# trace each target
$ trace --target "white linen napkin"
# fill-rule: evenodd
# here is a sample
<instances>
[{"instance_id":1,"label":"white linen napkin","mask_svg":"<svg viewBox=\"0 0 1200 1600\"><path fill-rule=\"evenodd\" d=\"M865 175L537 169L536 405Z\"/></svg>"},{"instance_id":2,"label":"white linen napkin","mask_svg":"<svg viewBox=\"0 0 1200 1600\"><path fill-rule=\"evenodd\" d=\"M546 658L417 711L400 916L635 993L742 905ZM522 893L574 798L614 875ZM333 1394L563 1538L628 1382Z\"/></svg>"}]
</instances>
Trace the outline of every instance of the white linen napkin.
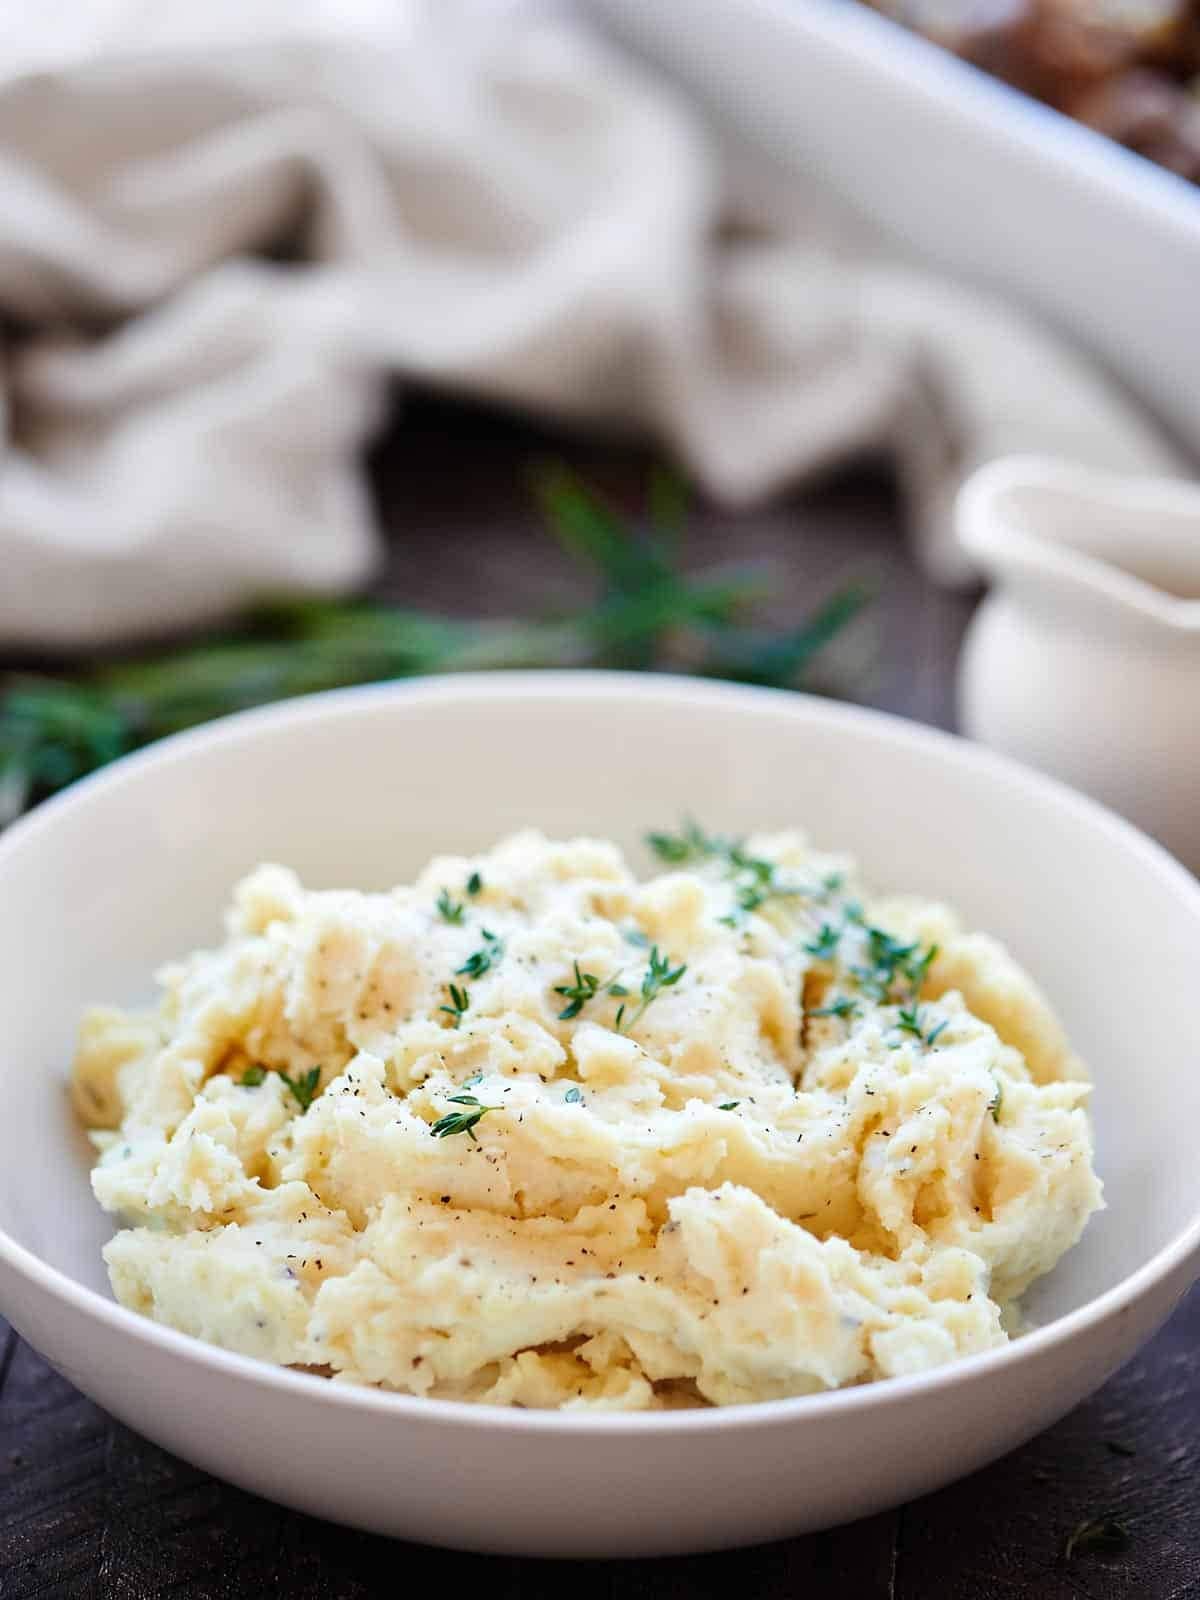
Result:
<instances>
[{"instance_id":1,"label":"white linen napkin","mask_svg":"<svg viewBox=\"0 0 1200 1600\"><path fill-rule=\"evenodd\" d=\"M1083 357L1004 306L889 259L823 195L753 180L674 90L570 20L526 7L439 0L210 0L202 7L120 0L62 3L51 25L39 0L0 14L0 310L8 327L0 386L0 644L88 645L212 618L262 594L342 591L366 579L379 552L362 478L361 446L380 419L385 383L396 375L653 436L723 502L743 505L865 450L886 450L897 463L919 551L932 575L952 582L965 575L949 535L949 506L961 477L992 455L1031 450L1134 472L1172 471L1173 453L1122 393Z\"/></svg>"}]
</instances>

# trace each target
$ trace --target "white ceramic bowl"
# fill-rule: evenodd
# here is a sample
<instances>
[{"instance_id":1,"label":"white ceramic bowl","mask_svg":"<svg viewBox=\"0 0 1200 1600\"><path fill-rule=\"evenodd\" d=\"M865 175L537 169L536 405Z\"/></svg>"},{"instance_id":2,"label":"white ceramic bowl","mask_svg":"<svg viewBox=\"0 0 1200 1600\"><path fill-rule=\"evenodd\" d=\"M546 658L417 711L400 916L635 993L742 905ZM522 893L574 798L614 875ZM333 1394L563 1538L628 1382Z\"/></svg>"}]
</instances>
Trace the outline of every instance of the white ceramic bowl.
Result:
<instances>
[{"instance_id":1,"label":"white ceramic bowl","mask_svg":"<svg viewBox=\"0 0 1200 1600\"><path fill-rule=\"evenodd\" d=\"M118 1417L197 1465L305 1511L409 1538L487 1550L566 1555L681 1552L774 1538L856 1517L931 1489L1017 1445L1094 1390L1159 1325L1196 1274L1200 1250L1200 1081L1194 1039L1200 958L1200 884L1130 826L1060 786L973 746L879 715L790 695L660 678L545 674L439 680L326 696L228 720L126 761L44 807L0 838L0 1309L65 1375ZM1040 1328L1006 1347L930 1374L817 1397L685 1414L574 1417L413 1399L328 1383L210 1348L115 1306L99 1254L110 1225L94 1205L63 1088L79 1011L90 999L142 997L157 962L214 937L228 886L260 857L290 862L315 884L386 885L405 878L435 849L476 849L520 824L612 835L635 849L646 825L669 823L688 810L722 830L801 822L818 838L855 850L872 881L944 895L1007 942L1048 988L1095 1073L1098 1156L1110 1207L1027 1303Z\"/></svg>"}]
</instances>

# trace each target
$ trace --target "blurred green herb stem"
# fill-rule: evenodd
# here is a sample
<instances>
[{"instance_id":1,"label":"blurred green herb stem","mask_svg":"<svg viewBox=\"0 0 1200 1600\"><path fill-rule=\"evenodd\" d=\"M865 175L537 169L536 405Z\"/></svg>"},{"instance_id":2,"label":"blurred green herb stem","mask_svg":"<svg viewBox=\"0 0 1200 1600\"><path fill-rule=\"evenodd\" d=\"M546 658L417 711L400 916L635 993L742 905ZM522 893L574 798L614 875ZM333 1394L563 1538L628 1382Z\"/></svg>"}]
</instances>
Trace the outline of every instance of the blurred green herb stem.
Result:
<instances>
[{"instance_id":1,"label":"blurred green herb stem","mask_svg":"<svg viewBox=\"0 0 1200 1600\"><path fill-rule=\"evenodd\" d=\"M866 603L866 589L857 583L841 589L795 629L779 632L752 627L748 613L763 590L763 574L729 566L686 575L678 565L687 505L680 485L664 472L653 477L645 516L632 524L617 516L565 467L553 464L535 473L534 485L548 530L565 550L600 578L597 603L573 615L549 619L465 621L364 602L306 601L265 606L245 617L234 635L93 668L76 676L12 674L0 678L0 827L33 803L107 763L164 735L249 707L330 688L427 674L489 669L576 667L668 668L774 686L796 686L816 655Z\"/></svg>"}]
</instances>

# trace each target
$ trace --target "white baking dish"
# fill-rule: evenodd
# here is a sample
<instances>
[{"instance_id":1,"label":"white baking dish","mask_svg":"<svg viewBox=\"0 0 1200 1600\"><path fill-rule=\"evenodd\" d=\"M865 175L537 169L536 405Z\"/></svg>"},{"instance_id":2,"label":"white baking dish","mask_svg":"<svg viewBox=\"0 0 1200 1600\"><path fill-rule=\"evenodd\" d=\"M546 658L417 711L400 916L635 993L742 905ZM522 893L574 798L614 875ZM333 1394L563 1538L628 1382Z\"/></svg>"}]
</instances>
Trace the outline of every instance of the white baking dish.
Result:
<instances>
[{"instance_id":1,"label":"white baking dish","mask_svg":"<svg viewBox=\"0 0 1200 1600\"><path fill-rule=\"evenodd\" d=\"M592 12L612 30L669 71L740 132L817 178L869 215L904 248L953 273L1002 291L1041 314L1102 358L1200 457L1200 190L1026 97L850 0L587 0Z\"/></svg>"}]
</instances>

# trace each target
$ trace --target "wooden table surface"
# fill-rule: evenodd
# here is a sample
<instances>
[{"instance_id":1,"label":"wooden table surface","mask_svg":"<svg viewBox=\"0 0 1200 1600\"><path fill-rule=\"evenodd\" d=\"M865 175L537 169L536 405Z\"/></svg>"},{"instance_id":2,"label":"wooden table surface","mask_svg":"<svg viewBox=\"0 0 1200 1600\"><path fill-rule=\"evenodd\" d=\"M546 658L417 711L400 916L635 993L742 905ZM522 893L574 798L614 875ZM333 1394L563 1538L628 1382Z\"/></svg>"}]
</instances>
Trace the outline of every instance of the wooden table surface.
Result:
<instances>
[{"instance_id":1,"label":"wooden table surface","mask_svg":"<svg viewBox=\"0 0 1200 1600\"><path fill-rule=\"evenodd\" d=\"M801 1595L807 1600L1007 1600L1020 1596L1180 1600L1200 1593L1200 1294L1197 1290L1136 1361L1060 1424L982 1473L894 1512L834 1532L739 1552L676 1560L558 1565L445 1553L329 1526L222 1485L134 1435L84 1398L0 1322L0 1600L99 1595L104 1600L230 1600L262 1593L308 1600L352 1600L464 1584L500 1599L568 1584L577 1600L736 1594L743 1600ZM637 505L647 460L628 446L583 444L509 421L427 400L406 405L372 457L381 521L394 537L378 593L462 613L526 613L580 594L578 577L539 532L523 477L531 460L548 451L569 460L621 503ZM688 548L697 564L737 555L773 561L779 576L771 609L781 623L795 619L842 578L862 573L875 581L878 598L849 655L871 648L874 668L855 677L858 698L908 716L952 727L954 659L972 600L931 589L908 559L894 499L885 475L859 470L763 511L737 516L700 508ZM1131 1542L1123 1554L1060 1557L1064 1538L1080 1521L1110 1511L1127 1523Z\"/></svg>"}]
</instances>

